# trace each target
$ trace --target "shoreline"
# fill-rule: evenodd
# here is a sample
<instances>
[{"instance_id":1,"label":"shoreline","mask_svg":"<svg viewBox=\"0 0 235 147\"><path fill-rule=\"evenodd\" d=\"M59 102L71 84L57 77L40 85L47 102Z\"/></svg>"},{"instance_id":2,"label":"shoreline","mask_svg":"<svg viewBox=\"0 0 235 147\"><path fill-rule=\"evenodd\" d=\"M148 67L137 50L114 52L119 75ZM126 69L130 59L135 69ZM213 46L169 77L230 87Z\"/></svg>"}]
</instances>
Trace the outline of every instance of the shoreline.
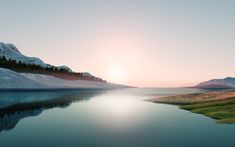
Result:
<instances>
[{"instance_id":1,"label":"shoreline","mask_svg":"<svg viewBox=\"0 0 235 147\"><path fill-rule=\"evenodd\" d=\"M147 101L157 103L169 104L174 105L178 105L180 109L186 110L195 113L204 115L213 119L218 123L225 124L235 124L235 90L228 90L224 91L218 91L201 93L197 93L181 95L177 95L173 96L163 97L152 99L147 100Z\"/></svg>"},{"instance_id":2,"label":"shoreline","mask_svg":"<svg viewBox=\"0 0 235 147\"><path fill-rule=\"evenodd\" d=\"M216 91L212 91L201 93L195 93L185 94L169 96L161 97L156 98L148 99L146 101L158 103L173 104L181 105L192 104L203 103L217 101L232 99L235 99L235 91L233 88L232 90Z\"/></svg>"},{"instance_id":3,"label":"shoreline","mask_svg":"<svg viewBox=\"0 0 235 147\"><path fill-rule=\"evenodd\" d=\"M40 89L34 88L14 88L16 89L12 88L14 89L0 89L0 92L36 92L51 91L89 91L98 90L96 91L105 90L110 90L119 89L123 89L121 88L38 88Z\"/></svg>"}]
</instances>

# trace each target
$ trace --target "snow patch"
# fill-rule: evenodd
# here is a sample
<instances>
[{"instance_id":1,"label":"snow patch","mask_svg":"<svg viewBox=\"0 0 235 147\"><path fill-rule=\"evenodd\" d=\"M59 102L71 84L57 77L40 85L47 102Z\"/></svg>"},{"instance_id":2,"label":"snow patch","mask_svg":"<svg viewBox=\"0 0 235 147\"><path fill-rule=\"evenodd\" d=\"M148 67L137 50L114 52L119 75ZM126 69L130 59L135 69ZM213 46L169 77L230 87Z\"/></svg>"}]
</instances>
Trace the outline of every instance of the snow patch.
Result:
<instances>
[{"instance_id":1,"label":"snow patch","mask_svg":"<svg viewBox=\"0 0 235 147\"><path fill-rule=\"evenodd\" d=\"M117 85L109 83L96 81L76 80L67 80L58 78L51 76L38 74L22 73L18 73L14 71L6 69L0 68L0 89L47 89L66 88L64 89L75 88L83 88L102 89L122 88L125 87L121 85Z\"/></svg>"}]
</instances>

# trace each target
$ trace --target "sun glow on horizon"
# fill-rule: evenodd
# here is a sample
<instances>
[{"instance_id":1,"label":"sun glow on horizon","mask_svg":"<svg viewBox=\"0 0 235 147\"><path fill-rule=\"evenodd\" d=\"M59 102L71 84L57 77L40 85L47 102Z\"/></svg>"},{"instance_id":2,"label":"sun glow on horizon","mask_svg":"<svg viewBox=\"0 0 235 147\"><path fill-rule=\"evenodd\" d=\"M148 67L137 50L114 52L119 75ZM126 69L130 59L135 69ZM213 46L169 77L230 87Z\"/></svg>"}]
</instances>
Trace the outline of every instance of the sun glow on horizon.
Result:
<instances>
[{"instance_id":1,"label":"sun glow on horizon","mask_svg":"<svg viewBox=\"0 0 235 147\"><path fill-rule=\"evenodd\" d=\"M126 76L126 71L121 67L116 65L111 67L108 69L108 77L109 75L108 80L110 80L112 82L123 82L125 80Z\"/></svg>"}]
</instances>

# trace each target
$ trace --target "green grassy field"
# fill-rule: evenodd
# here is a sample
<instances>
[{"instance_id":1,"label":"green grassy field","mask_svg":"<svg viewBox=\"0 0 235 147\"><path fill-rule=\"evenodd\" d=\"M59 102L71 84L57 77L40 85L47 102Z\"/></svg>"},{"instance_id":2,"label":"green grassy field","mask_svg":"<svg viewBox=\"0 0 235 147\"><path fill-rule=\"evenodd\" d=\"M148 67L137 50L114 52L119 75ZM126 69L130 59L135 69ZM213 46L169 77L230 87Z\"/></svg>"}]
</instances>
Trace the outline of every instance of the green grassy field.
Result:
<instances>
[{"instance_id":1,"label":"green grassy field","mask_svg":"<svg viewBox=\"0 0 235 147\"><path fill-rule=\"evenodd\" d=\"M210 117L217 120L216 121L216 122L221 123L231 123L235 124L235 98L233 99L216 101L212 102L201 103L197 104L189 104L180 106L181 110L182 109L188 110L194 113L197 113L202 114L206 116Z\"/></svg>"}]
</instances>

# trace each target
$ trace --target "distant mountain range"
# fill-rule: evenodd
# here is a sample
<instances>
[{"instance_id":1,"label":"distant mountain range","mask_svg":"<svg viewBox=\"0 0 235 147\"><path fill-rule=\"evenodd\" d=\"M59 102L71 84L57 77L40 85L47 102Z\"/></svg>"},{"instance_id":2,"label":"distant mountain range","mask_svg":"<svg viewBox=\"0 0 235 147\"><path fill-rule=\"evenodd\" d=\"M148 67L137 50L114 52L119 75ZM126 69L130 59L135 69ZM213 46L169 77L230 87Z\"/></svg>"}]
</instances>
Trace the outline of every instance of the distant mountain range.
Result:
<instances>
[{"instance_id":1,"label":"distant mountain range","mask_svg":"<svg viewBox=\"0 0 235 147\"><path fill-rule=\"evenodd\" d=\"M226 77L228 78L220 79L214 79L201 83L194 87L199 88L207 88L211 89L210 88L214 89L218 88L219 89L226 89L235 88L235 78L231 77Z\"/></svg>"},{"instance_id":2,"label":"distant mountain range","mask_svg":"<svg viewBox=\"0 0 235 147\"><path fill-rule=\"evenodd\" d=\"M99 88L103 89L112 88L124 87L125 86L114 84L110 84L98 77L94 76L88 72L76 72L72 71L69 67L65 66L56 66L45 63L39 58L35 57L29 57L22 54L13 44L5 43L0 42L0 89L45 89L62 88L60 89L67 88Z\"/></svg>"}]
</instances>

